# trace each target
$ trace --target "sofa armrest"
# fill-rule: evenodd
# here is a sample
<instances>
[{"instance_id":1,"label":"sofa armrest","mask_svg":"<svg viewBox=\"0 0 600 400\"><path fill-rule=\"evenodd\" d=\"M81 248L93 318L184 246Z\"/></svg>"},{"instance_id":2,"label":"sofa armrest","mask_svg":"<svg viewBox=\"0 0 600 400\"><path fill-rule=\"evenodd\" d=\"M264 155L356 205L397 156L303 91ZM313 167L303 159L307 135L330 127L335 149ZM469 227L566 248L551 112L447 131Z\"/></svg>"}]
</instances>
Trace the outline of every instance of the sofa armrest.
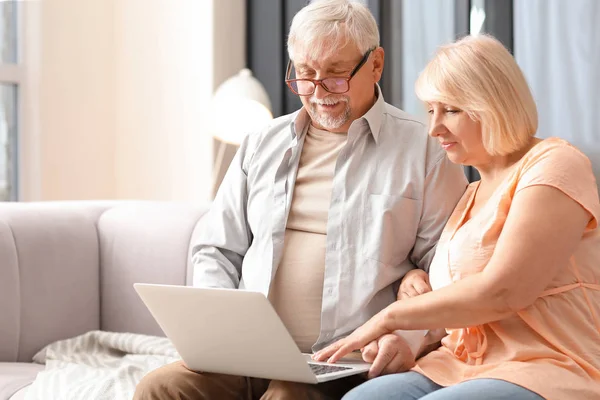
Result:
<instances>
[{"instance_id":1,"label":"sofa armrest","mask_svg":"<svg viewBox=\"0 0 600 400\"><path fill-rule=\"evenodd\" d=\"M100 290L101 329L108 331L131 332L155 335L164 335L132 287L135 282L183 285L191 281L189 262L190 241L195 227L207 208L183 203L155 202L134 202L120 205L107 210L100 218L98 225L100 244Z\"/></svg>"},{"instance_id":2,"label":"sofa armrest","mask_svg":"<svg viewBox=\"0 0 600 400\"><path fill-rule=\"evenodd\" d=\"M34 354L49 343L99 328L99 251L96 224L98 216L110 205L106 203L80 202L50 202L46 203L0 203L0 361L21 361L30 362Z\"/></svg>"}]
</instances>

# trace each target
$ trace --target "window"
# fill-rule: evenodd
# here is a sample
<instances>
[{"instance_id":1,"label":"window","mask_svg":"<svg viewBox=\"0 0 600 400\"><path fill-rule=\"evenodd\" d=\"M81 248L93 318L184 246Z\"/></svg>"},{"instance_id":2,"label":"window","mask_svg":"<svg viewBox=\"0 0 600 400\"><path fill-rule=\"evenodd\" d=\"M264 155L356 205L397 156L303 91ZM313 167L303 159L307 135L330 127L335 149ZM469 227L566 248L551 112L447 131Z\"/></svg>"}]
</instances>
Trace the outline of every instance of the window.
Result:
<instances>
[{"instance_id":1,"label":"window","mask_svg":"<svg viewBox=\"0 0 600 400\"><path fill-rule=\"evenodd\" d=\"M20 4L15 0L0 2L0 201L17 200L18 194L17 146L18 140L18 128L17 121L19 105L19 89L21 82L21 67L19 63L18 22L18 9Z\"/></svg>"}]
</instances>

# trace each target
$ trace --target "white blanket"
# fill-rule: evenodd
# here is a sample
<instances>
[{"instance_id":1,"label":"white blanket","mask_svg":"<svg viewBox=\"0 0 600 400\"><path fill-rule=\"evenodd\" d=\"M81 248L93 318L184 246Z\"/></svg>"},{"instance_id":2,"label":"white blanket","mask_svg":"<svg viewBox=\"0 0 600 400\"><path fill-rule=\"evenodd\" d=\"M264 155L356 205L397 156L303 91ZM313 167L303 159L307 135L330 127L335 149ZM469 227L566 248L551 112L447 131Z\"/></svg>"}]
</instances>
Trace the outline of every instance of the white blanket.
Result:
<instances>
[{"instance_id":1,"label":"white blanket","mask_svg":"<svg viewBox=\"0 0 600 400\"><path fill-rule=\"evenodd\" d=\"M39 374L26 393L25 400L109 400L132 399L136 385L144 375L154 369L180 359L175 349L169 340L165 338L135 334L93 331L74 338L56 342L47 346L34 356L34 361L46 365L45 370Z\"/></svg>"}]
</instances>

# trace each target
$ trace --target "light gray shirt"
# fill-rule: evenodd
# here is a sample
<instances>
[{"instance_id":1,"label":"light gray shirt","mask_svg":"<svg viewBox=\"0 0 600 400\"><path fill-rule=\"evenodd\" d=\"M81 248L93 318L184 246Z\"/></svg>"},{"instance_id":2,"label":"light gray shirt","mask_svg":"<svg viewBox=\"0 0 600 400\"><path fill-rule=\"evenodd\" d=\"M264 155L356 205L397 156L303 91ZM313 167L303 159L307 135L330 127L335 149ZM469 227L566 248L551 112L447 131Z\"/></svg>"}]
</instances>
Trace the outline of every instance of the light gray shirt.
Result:
<instances>
[{"instance_id":1,"label":"light gray shirt","mask_svg":"<svg viewBox=\"0 0 600 400\"><path fill-rule=\"evenodd\" d=\"M320 336L312 350L318 350L335 339L348 334L395 300L399 282L406 272L416 267L427 271L438 239L447 220L466 188L467 182L462 167L451 163L436 140L428 136L425 125L413 117L386 103L377 86L380 95L370 110L351 124L346 144L339 153L332 183L331 203L329 207ZM230 166L208 214L204 218L192 254L194 269L194 287L238 288L261 292L267 296L282 255L287 217L289 212L304 139L310 119L306 110L301 111L275 119L264 130L247 135Z\"/></svg>"}]
</instances>

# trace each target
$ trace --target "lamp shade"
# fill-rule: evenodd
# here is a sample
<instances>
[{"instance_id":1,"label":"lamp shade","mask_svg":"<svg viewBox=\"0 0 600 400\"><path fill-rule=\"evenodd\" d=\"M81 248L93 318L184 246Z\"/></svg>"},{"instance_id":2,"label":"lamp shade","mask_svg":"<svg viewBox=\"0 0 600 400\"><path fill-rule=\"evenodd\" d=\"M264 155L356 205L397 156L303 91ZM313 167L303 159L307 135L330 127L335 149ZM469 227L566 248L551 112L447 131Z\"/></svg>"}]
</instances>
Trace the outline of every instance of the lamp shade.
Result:
<instances>
[{"instance_id":1,"label":"lamp shade","mask_svg":"<svg viewBox=\"0 0 600 400\"><path fill-rule=\"evenodd\" d=\"M268 95L260 82L254 77L249 69L242 69L239 73L223 82L218 88L213 98L213 126L212 135L223 142L238 145L248 133L262 128L272 119L271 106Z\"/></svg>"}]
</instances>

